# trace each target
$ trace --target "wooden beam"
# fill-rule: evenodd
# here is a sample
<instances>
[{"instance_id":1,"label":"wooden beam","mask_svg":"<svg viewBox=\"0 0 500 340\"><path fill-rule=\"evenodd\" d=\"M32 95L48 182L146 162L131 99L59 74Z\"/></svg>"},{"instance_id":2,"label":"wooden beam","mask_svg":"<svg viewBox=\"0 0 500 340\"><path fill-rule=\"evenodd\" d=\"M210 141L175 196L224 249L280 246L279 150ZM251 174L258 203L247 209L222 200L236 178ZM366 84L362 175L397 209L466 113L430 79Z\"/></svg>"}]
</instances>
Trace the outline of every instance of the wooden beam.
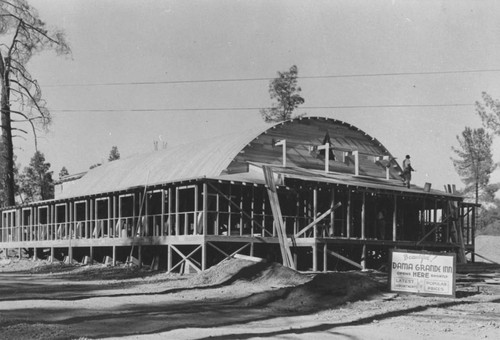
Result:
<instances>
[{"instance_id":1,"label":"wooden beam","mask_svg":"<svg viewBox=\"0 0 500 340\"><path fill-rule=\"evenodd\" d=\"M297 238L307 231L311 228L313 227L327 216L333 211L342 205L342 204L343 203L339 202L326 211L312 222L301 230L301 231L294 235L295 238Z\"/></svg>"},{"instance_id":2,"label":"wooden beam","mask_svg":"<svg viewBox=\"0 0 500 340\"><path fill-rule=\"evenodd\" d=\"M276 186L274 182L273 173L272 169L266 165L262 167L267 186L268 196L269 197L275 225L277 232L279 242L283 260L283 265L291 268L295 269L295 266L288 242L288 238L286 234L286 226L284 225L280 207L278 195L276 191Z\"/></svg>"},{"instance_id":3,"label":"wooden beam","mask_svg":"<svg viewBox=\"0 0 500 340\"><path fill-rule=\"evenodd\" d=\"M330 255L335 257L356 267L360 269L363 269L361 265L339 254L333 251L327 249L326 252Z\"/></svg>"}]
</instances>

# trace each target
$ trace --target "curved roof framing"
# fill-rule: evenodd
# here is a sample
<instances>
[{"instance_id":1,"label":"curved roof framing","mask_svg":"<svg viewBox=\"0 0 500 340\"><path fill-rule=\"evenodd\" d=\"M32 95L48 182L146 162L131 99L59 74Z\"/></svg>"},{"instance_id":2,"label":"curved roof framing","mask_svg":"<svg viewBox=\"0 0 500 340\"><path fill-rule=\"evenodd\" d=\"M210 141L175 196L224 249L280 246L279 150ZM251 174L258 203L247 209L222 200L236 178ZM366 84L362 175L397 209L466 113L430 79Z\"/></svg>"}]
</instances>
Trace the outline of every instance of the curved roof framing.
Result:
<instances>
[{"instance_id":1,"label":"curved roof framing","mask_svg":"<svg viewBox=\"0 0 500 340\"><path fill-rule=\"evenodd\" d=\"M325 169L325 154L316 148L329 140L332 147L330 161L330 171L346 173L354 173L354 158L352 151L360 152L359 175L378 177L385 177L387 164L382 164L373 157L381 156L393 157L386 148L374 138L352 125L333 119L318 117L303 117L275 124L266 129L259 128L237 133L219 136L204 140L171 147L167 149L110 162L90 170L80 179L70 182L63 183L63 191L56 195L56 199L91 195L124 190L139 186L160 184L205 177L214 178L248 167L248 161L278 165L283 163L282 147L274 145L280 140L287 139L287 166L294 166L312 169ZM391 166L391 177L397 178L400 168L395 161Z\"/></svg>"}]
</instances>

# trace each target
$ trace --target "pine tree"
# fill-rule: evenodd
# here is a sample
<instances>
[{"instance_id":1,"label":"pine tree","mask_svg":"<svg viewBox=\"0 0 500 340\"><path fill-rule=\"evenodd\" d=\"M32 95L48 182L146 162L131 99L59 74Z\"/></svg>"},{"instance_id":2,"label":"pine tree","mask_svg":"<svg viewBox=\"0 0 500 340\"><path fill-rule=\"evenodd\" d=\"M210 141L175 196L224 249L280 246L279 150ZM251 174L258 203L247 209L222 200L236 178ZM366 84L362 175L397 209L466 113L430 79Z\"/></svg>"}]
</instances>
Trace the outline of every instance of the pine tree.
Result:
<instances>
[{"instance_id":1,"label":"pine tree","mask_svg":"<svg viewBox=\"0 0 500 340\"><path fill-rule=\"evenodd\" d=\"M460 136L456 136L459 144L459 148L452 147L452 149L458 157L457 159L452 159L454 166L462 181L466 185L464 193L474 193L475 202L478 203L480 196L480 191L483 191L483 199L489 200L493 194L491 192L494 187L490 187L489 181L491 173L495 170L496 165L493 161L491 148L493 140L491 135L486 132L483 128L473 129L466 127Z\"/></svg>"}]
</instances>

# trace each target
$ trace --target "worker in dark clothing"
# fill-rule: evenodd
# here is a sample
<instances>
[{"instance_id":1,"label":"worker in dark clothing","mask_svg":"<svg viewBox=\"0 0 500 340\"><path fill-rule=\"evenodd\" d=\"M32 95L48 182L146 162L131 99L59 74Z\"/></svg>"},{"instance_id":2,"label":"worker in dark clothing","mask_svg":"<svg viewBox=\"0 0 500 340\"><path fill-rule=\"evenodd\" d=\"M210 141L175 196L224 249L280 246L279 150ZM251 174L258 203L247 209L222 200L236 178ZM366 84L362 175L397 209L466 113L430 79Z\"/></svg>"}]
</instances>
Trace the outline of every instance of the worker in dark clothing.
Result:
<instances>
[{"instance_id":1,"label":"worker in dark clothing","mask_svg":"<svg viewBox=\"0 0 500 340\"><path fill-rule=\"evenodd\" d=\"M411 174L412 171L416 171L412 168L411 164L410 157L409 155L406 155L405 159L403 162L403 184L409 188L410 188Z\"/></svg>"}]
</instances>

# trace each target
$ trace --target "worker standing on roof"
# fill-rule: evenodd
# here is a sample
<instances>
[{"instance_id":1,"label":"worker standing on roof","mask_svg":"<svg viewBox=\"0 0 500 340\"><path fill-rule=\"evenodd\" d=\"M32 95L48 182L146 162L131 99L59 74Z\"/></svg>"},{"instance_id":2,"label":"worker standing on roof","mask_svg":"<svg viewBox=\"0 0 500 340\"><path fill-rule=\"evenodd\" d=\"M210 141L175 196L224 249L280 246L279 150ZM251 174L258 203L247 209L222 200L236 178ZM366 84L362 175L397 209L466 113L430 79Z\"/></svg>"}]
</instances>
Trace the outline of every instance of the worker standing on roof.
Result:
<instances>
[{"instance_id":1,"label":"worker standing on roof","mask_svg":"<svg viewBox=\"0 0 500 340\"><path fill-rule=\"evenodd\" d=\"M403 184L409 188L410 188L411 174L412 171L416 171L412 168L411 164L410 157L409 155L406 155L405 159L403 162Z\"/></svg>"}]
</instances>

